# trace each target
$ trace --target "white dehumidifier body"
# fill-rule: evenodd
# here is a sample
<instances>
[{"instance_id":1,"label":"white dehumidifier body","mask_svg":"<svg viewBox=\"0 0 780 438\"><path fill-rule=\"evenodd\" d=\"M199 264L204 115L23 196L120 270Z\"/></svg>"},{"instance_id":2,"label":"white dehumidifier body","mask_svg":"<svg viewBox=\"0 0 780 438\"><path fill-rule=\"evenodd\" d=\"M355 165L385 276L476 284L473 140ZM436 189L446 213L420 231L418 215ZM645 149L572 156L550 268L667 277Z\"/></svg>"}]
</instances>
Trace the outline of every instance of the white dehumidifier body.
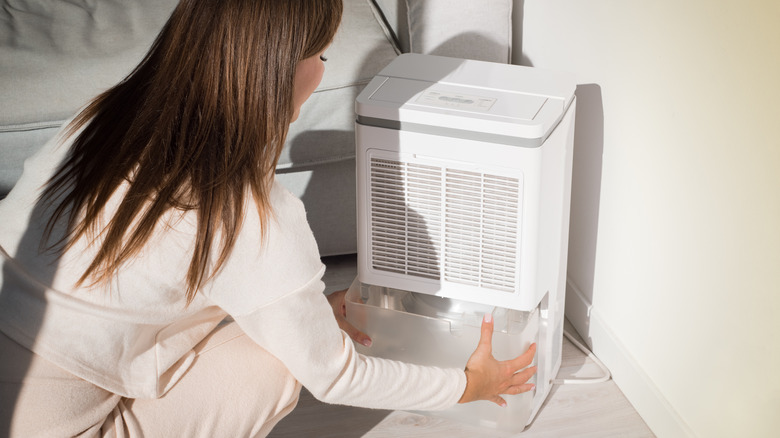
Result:
<instances>
[{"instance_id":1,"label":"white dehumidifier body","mask_svg":"<svg viewBox=\"0 0 780 438\"><path fill-rule=\"evenodd\" d=\"M546 397L560 365L568 233L576 82L567 75L533 68L408 53L398 57L367 85L356 101L358 252L358 276L348 295L348 317L374 339L373 347L360 349L366 354L429 365L462 367L477 344L482 313L492 312L495 320L494 354L500 361L519 355L533 342L537 342L536 392L507 397L508 409L482 402L457 406L443 415L511 431L521 431L533 418Z\"/></svg>"}]
</instances>

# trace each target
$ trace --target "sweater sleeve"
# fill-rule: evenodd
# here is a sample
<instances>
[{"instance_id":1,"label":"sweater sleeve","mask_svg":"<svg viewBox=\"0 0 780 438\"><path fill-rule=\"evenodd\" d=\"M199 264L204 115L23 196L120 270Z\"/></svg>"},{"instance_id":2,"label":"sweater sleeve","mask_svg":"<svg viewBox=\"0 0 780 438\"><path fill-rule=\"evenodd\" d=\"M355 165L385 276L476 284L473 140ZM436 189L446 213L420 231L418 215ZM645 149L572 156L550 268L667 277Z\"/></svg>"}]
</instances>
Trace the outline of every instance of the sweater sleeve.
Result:
<instances>
[{"instance_id":1,"label":"sweater sleeve","mask_svg":"<svg viewBox=\"0 0 780 438\"><path fill-rule=\"evenodd\" d=\"M323 287L319 274L302 288L252 312L235 318L240 327L256 342L284 363L290 371L315 397L323 402L381 409L438 410L453 406L465 390L466 378L464 371L421 366L366 356L357 353L351 340L338 326L330 306L322 292Z\"/></svg>"}]
</instances>

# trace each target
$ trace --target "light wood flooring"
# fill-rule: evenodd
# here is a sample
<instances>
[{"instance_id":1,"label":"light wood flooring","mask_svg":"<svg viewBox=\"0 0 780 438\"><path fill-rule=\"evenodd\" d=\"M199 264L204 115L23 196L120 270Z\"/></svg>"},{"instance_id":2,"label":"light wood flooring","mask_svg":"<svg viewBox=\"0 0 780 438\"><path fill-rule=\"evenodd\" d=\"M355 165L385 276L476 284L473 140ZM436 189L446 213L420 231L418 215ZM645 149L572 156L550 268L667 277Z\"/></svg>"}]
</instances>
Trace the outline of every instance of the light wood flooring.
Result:
<instances>
[{"instance_id":1,"label":"light wood flooring","mask_svg":"<svg viewBox=\"0 0 780 438\"><path fill-rule=\"evenodd\" d=\"M438 438L506 438L514 436L520 438L559 437L655 437L613 381L603 383L589 384L568 384L555 386L534 421L522 433L513 435L449 420L399 411L375 410L323 404L304 389L297 407L291 414L279 423L268 437L275 438L380 438L403 437ZM601 375L601 371L595 363L564 337L562 363L558 379L596 377ZM342 256L323 259L328 268L325 278L327 292L347 288L356 275L356 260L354 256ZM576 331L567 323L567 331L576 336Z\"/></svg>"}]
</instances>

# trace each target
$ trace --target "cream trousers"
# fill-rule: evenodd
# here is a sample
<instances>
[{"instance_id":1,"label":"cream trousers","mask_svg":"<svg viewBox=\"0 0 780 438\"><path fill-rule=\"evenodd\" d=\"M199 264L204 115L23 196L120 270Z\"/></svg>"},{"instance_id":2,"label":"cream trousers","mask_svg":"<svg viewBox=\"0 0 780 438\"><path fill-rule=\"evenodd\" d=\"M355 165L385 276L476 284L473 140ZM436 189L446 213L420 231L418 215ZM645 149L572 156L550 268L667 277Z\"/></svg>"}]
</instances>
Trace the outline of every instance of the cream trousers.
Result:
<instances>
[{"instance_id":1,"label":"cream trousers","mask_svg":"<svg viewBox=\"0 0 780 438\"><path fill-rule=\"evenodd\" d=\"M281 362L250 340L234 322L219 326L195 348L197 356L191 368L171 390L159 399L128 399L106 391L63 370L31 352L0 332L0 437L225 437L265 437L276 424L295 407L301 387Z\"/></svg>"}]
</instances>

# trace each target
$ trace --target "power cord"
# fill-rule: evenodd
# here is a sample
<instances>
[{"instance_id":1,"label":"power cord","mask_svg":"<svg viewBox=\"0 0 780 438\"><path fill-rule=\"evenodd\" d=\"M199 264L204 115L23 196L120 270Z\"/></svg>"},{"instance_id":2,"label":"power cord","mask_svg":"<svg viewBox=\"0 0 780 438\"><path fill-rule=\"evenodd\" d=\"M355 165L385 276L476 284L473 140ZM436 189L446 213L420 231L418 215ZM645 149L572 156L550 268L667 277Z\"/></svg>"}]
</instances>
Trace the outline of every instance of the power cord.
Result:
<instances>
[{"instance_id":1,"label":"power cord","mask_svg":"<svg viewBox=\"0 0 780 438\"><path fill-rule=\"evenodd\" d=\"M599 366L605 375L593 378L557 379L552 379L552 384L590 384L606 382L611 378L611 374L607 367L585 346L577 340L572 334L565 330L562 332L566 338Z\"/></svg>"},{"instance_id":2,"label":"power cord","mask_svg":"<svg viewBox=\"0 0 780 438\"><path fill-rule=\"evenodd\" d=\"M571 333L564 329L563 333L566 338L580 350L587 355L587 357L594 361L599 368L603 371L604 375L600 377L590 378L560 379L553 379L552 384L589 384L606 382L611 378L611 374L607 367L584 345L577 340ZM566 284L576 293L584 297L584 296L577 286L568 278L567 279Z\"/></svg>"}]
</instances>

